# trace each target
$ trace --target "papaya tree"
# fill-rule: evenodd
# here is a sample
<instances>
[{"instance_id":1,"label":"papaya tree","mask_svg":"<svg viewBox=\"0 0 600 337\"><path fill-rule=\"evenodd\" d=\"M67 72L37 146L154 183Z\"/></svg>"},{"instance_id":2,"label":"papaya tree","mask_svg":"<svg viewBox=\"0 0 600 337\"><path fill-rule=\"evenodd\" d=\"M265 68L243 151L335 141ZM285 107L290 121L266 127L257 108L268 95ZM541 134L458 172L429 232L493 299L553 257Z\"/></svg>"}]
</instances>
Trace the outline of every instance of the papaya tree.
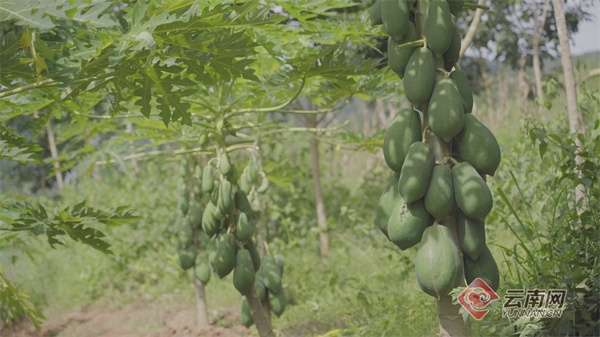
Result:
<instances>
[{"instance_id":1,"label":"papaya tree","mask_svg":"<svg viewBox=\"0 0 600 337\"><path fill-rule=\"evenodd\" d=\"M494 175L500 162L500 149L494 135L472 114L473 96L465 74L458 64L461 48L461 34L453 19L466 9L482 7L470 2L438 0L396 1L379 0L372 7L370 18L373 25L381 25L389 36L388 49L388 64L391 70L404 80L404 94L412 107L398 111L386 131L383 146L384 158L392 173L379 201L376 223L389 240L403 251L419 244L415 261L416 279L422 290L436 299L441 336L467 336L471 334L470 326L459 314L459 305L453 303L450 293L455 287L468 285L476 278L482 278L492 289L497 290L500 280L497 266L485 240L485 219L493 204L492 194L484 179L486 175Z\"/></svg>"}]
</instances>

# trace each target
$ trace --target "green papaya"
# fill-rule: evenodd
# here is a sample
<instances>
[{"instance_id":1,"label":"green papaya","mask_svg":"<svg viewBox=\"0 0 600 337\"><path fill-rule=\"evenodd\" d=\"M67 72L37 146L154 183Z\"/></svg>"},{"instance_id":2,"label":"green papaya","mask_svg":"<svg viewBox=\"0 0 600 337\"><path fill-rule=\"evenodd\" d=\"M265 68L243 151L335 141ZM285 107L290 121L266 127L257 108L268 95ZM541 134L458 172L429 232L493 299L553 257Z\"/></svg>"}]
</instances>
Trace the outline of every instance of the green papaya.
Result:
<instances>
[{"instance_id":1,"label":"green papaya","mask_svg":"<svg viewBox=\"0 0 600 337\"><path fill-rule=\"evenodd\" d=\"M207 165L204 169L202 179L202 190L207 193L208 193L212 192L214 187L213 180L214 171L212 167L213 166Z\"/></svg>"},{"instance_id":2,"label":"green papaya","mask_svg":"<svg viewBox=\"0 0 600 337\"><path fill-rule=\"evenodd\" d=\"M455 195L455 199L461 211L468 217L483 220L491 210L493 205L493 199L490 190L486 183L469 162L463 162L455 165L452 169L452 173Z\"/></svg>"},{"instance_id":3,"label":"green papaya","mask_svg":"<svg viewBox=\"0 0 600 337\"><path fill-rule=\"evenodd\" d=\"M501 155L499 145L496 139L489 129L479 121L476 117L471 114L465 114L465 125L463 130L456 138L457 145L461 158L472 165L479 173L493 176L500 163Z\"/></svg>"},{"instance_id":4,"label":"green papaya","mask_svg":"<svg viewBox=\"0 0 600 337\"><path fill-rule=\"evenodd\" d=\"M428 48L433 51L436 57L441 57L445 51L449 48L452 38L453 24L450 9L447 1L443 0L434 0L430 3L425 26L425 34Z\"/></svg>"},{"instance_id":5,"label":"green papaya","mask_svg":"<svg viewBox=\"0 0 600 337\"><path fill-rule=\"evenodd\" d=\"M239 171L235 165L232 165L232 167L227 177L228 177L228 180L234 183L237 183L240 175L239 172Z\"/></svg>"},{"instance_id":6,"label":"green papaya","mask_svg":"<svg viewBox=\"0 0 600 337\"><path fill-rule=\"evenodd\" d=\"M211 237L218 232L220 224L216 216L216 208L211 200L207 204L205 209L203 213L202 222L202 228L205 233L210 237Z\"/></svg>"},{"instance_id":7,"label":"green papaya","mask_svg":"<svg viewBox=\"0 0 600 337\"><path fill-rule=\"evenodd\" d=\"M230 159L227 153L223 153L220 158L219 167L221 174L225 176L229 175L230 171L231 171L232 167L230 160Z\"/></svg>"},{"instance_id":8,"label":"green papaya","mask_svg":"<svg viewBox=\"0 0 600 337\"><path fill-rule=\"evenodd\" d=\"M182 163L179 167L179 173L180 177L185 178L186 178L188 172L188 168L186 164L184 163Z\"/></svg>"},{"instance_id":9,"label":"green papaya","mask_svg":"<svg viewBox=\"0 0 600 337\"><path fill-rule=\"evenodd\" d=\"M257 189L258 194L259 193L263 193L267 191L269 187L269 180L265 177L267 176L263 176L263 178L260 185Z\"/></svg>"},{"instance_id":10,"label":"green papaya","mask_svg":"<svg viewBox=\"0 0 600 337\"><path fill-rule=\"evenodd\" d=\"M424 48L417 48L412 54L405 69L404 78L404 89L406 98L415 106L425 103L429 100L435 85L435 79L436 71L435 60L432 53L429 49L422 47Z\"/></svg>"},{"instance_id":11,"label":"green papaya","mask_svg":"<svg viewBox=\"0 0 600 337\"><path fill-rule=\"evenodd\" d=\"M255 274L254 265L249 251L245 249L240 249L237 253L235 263L235 267L233 275L233 283L235 288L243 295L249 294L251 290L254 285L255 278Z\"/></svg>"},{"instance_id":12,"label":"green papaya","mask_svg":"<svg viewBox=\"0 0 600 337\"><path fill-rule=\"evenodd\" d=\"M421 142L415 142L410 146L400 174L398 186L399 192L406 203L409 204L425 196L430 179L434 164L434 157L432 149L429 144Z\"/></svg>"},{"instance_id":13,"label":"green papaya","mask_svg":"<svg viewBox=\"0 0 600 337\"><path fill-rule=\"evenodd\" d=\"M186 270L194 266L196 257L196 250L194 246L195 245L189 244L191 245L183 245L179 244L177 248L177 252L179 257L180 265L182 269Z\"/></svg>"},{"instance_id":14,"label":"green papaya","mask_svg":"<svg viewBox=\"0 0 600 337\"><path fill-rule=\"evenodd\" d=\"M402 200L398 190L398 186L399 174L394 172L388 181L388 183L379 199L376 216L376 222L380 230L387 236L388 234L387 227L389 219L392 213L398 202Z\"/></svg>"},{"instance_id":15,"label":"green papaya","mask_svg":"<svg viewBox=\"0 0 600 337\"><path fill-rule=\"evenodd\" d=\"M183 218L179 223L178 233L178 237L181 242L186 246L191 244L193 239L193 232L192 227L188 218Z\"/></svg>"},{"instance_id":16,"label":"green papaya","mask_svg":"<svg viewBox=\"0 0 600 337\"><path fill-rule=\"evenodd\" d=\"M197 244L198 248L202 250L206 249L209 243L209 238L204 231L199 231L197 235Z\"/></svg>"},{"instance_id":17,"label":"green papaya","mask_svg":"<svg viewBox=\"0 0 600 337\"><path fill-rule=\"evenodd\" d=\"M387 130L384 138L383 149L384 158L389 167L396 172L400 172L409 148L414 142L420 142L422 137L421 126L421 120L417 111L405 108L399 111L391 122Z\"/></svg>"},{"instance_id":18,"label":"green papaya","mask_svg":"<svg viewBox=\"0 0 600 337\"><path fill-rule=\"evenodd\" d=\"M231 210L232 204L233 204L231 195L232 191L232 183L227 180L223 180L219 186L218 195L217 205L217 209L219 214L224 215Z\"/></svg>"},{"instance_id":19,"label":"green papaya","mask_svg":"<svg viewBox=\"0 0 600 337\"><path fill-rule=\"evenodd\" d=\"M396 41L396 40L390 37L388 40L388 65L400 78L404 78L405 70L409 60L416 47L405 47L401 49L396 49L396 45L397 46L410 42L414 41L418 39L417 33L414 25L411 21L407 24L409 25L408 30L404 37L400 41Z\"/></svg>"},{"instance_id":20,"label":"green papaya","mask_svg":"<svg viewBox=\"0 0 600 337\"><path fill-rule=\"evenodd\" d=\"M384 0L377 0L372 6L369 14L371 26L375 26L383 24L382 19L382 1Z\"/></svg>"},{"instance_id":21,"label":"green papaya","mask_svg":"<svg viewBox=\"0 0 600 337\"><path fill-rule=\"evenodd\" d=\"M464 265L466 282L469 284L477 278L481 278L495 291L497 291L500 283L499 271L493 255L487 246L485 246L482 252L476 260L471 259L469 256L465 256Z\"/></svg>"},{"instance_id":22,"label":"green papaya","mask_svg":"<svg viewBox=\"0 0 600 337\"><path fill-rule=\"evenodd\" d=\"M444 60L444 67L447 71L451 71L458 61L460 57L461 41L462 40L460 32L457 26L453 25L452 37L450 45L446 51L443 56Z\"/></svg>"},{"instance_id":23,"label":"green papaya","mask_svg":"<svg viewBox=\"0 0 600 337\"><path fill-rule=\"evenodd\" d=\"M246 195L249 194L252 188L252 185L249 179L248 174L244 171L241 176L240 179L240 190L244 192Z\"/></svg>"},{"instance_id":24,"label":"green papaya","mask_svg":"<svg viewBox=\"0 0 600 337\"><path fill-rule=\"evenodd\" d=\"M272 255L266 255L262 261L261 274L261 279L266 288L270 290L270 292L276 293L281 290L281 274L279 268L275 259Z\"/></svg>"},{"instance_id":25,"label":"green papaya","mask_svg":"<svg viewBox=\"0 0 600 337\"><path fill-rule=\"evenodd\" d=\"M248 250L250 253L254 266L255 271L256 270L260 270L259 269L261 265L261 260L260 255L253 241L250 238L250 240L244 243L244 248Z\"/></svg>"},{"instance_id":26,"label":"green papaya","mask_svg":"<svg viewBox=\"0 0 600 337\"><path fill-rule=\"evenodd\" d=\"M237 190L234 194L234 202L236 209L249 215L252 215L253 211L249 201L247 197L247 194L242 190Z\"/></svg>"},{"instance_id":27,"label":"green papaya","mask_svg":"<svg viewBox=\"0 0 600 337\"><path fill-rule=\"evenodd\" d=\"M235 250L236 246L234 236L230 233L226 233L221 236L217 244L216 252L214 258L211 262L213 269L218 276L222 279L231 272L234 268L236 264L236 254Z\"/></svg>"},{"instance_id":28,"label":"green papaya","mask_svg":"<svg viewBox=\"0 0 600 337\"><path fill-rule=\"evenodd\" d=\"M248 164L246 168L247 168L247 172L248 176L250 182L257 182L258 170L257 164L253 161L251 160Z\"/></svg>"},{"instance_id":29,"label":"green papaya","mask_svg":"<svg viewBox=\"0 0 600 337\"><path fill-rule=\"evenodd\" d=\"M473 93L469 85L467 74L461 70L456 70L451 73L449 77L454 80L457 87L461 96L465 113L471 113L473 108Z\"/></svg>"},{"instance_id":30,"label":"green papaya","mask_svg":"<svg viewBox=\"0 0 600 337\"><path fill-rule=\"evenodd\" d=\"M449 7L450 12L455 16L459 16L461 12L464 5L464 0L447 0Z\"/></svg>"},{"instance_id":31,"label":"green papaya","mask_svg":"<svg viewBox=\"0 0 600 337\"><path fill-rule=\"evenodd\" d=\"M285 292L282 288L280 291L276 293L269 291L268 293L268 297L269 305L273 313L279 317L285 310L287 303L287 299L285 295Z\"/></svg>"},{"instance_id":32,"label":"green papaya","mask_svg":"<svg viewBox=\"0 0 600 337\"><path fill-rule=\"evenodd\" d=\"M445 141L448 142L463 129L465 122L465 114L461 96L453 80L449 78L442 78L437 81L430 100L429 107L428 119L431 130Z\"/></svg>"},{"instance_id":33,"label":"green papaya","mask_svg":"<svg viewBox=\"0 0 600 337\"><path fill-rule=\"evenodd\" d=\"M207 144L208 140L208 133L206 131L202 131L199 136L198 142L200 146L201 147L202 147Z\"/></svg>"},{"instance_id":34,"label":"green papaya","mask_svg":"<svg viewBox=\"0 0 600 337\"><path fill-rule=\"evenodd\" d=\"M249 306L246 297L242 297L240 308L240 320L243 325L247 328L248 328L254 324L253 318L252 318Z\"/></svg>"},{"instance_id":35,"label":"green papaya","mask_svg":"<svg viewBox=\"0 0 600 337\"><path fill-rule=\"evenodd\" d=\"M199 254L196 256L195 269L195 273L197 278L205 285L209 282L211 274L209 265L208 258L205 254Z\"/></svg>"},{"instance_id":36,"label":"green papaya","mask_svg":"<svg viewBox=\"0 0 600 337\"><path fill-rule=\"evenodd\" d=\"M249 219L246 213L240 213L237 220L236 229L236 235L238 239L243 242L246 242L251 239L254 233L255 229L255 225L253 220Z\"/></svg>"},{"instance_id":37,"label":"green papaya","mask_svg":"<svg viewBox=\"0 0 600 337\"><path fill-rule=\"evenodd\" d=\"M423 204L423 200L418 200L405 206L404 201L400 201L394 209L388 223L388 234L390 241L397 245L401 250L405 250L415 245L420 242L425 229L433 223L433 219L427 212Z\"/></svg>"},{"instance_id":38,"label":"green papaya","mask_svg":"<svg viewBox=\"0 0 600 337\"><path fill-rule=\"evenodd\" d=\"M184 193L183 193L180 195L178 204L181 211L184 215L187 215L189 208L189 196L184 190Z\"/></svg>"},{"instance_id":39,"label":"green papaya","mask_svg":"<svg viewBox=\"0 0 600 337\"><path fill-rule=\"evenodd\" d=\"M454 207L454 193L452 177L452 171L448 166L442 165L436 165L433 169L427 191L424 200L424 204L426 211L439 221L447 217L452 211Z\"/></svg>"},{"instance_id":40,"label":"green papaya","mask_svg":"<svg viewBox=\"0 0 600 337\"><path fill-rule=\"evenodd\" d=\"M283 256L280 254L276 254L275 257L276 262L281 275L283 275L284 271L284 263Z\"/></svg>"},{"instance_id":41,"label":"green papaya","mask_svg":"<svg viewBox=\"0 0 600 337\"><path fill-rule=\"evenodd\" d=\"M415 267L417 280L419 285L424 292L434 297L438 300L445 296L454 288L459 285L461 279L462 265L461 259L450 229L442 225L434 225L425 229L415 260Z\"/></svg>"},{"instance_id":42,"label":"green papaya","mask_svg":"<svg viewBox=\"0 0 600 337\"><path fill-rule=\"evenodd\" d=\"M406 0L379 0L382 1L381 8L382 10L381 15L383 27L389 36L398 41L407 33L409 25L409 12Z\"/></svg>"},{"instance_id":43,"label":"green papaya","mask_svg":"<svg viewBox=\"0 0 600 337\"><path fill-rule=\"evenodd\" d=\"M459 210L457 220L458 234L459 240L463 253L470 257L471 259L476 260L483 251L486 246L486 238L484 221L467 217Z\"/></svg>"},{"instance_id":44,"label":"green papaya","mask_svg":"<svg viewBox=\"0 0 600 337\"><path fill-rule=\"evenodd\" d=\"M196 200L200 200L202 196L202 191L201 180L196 183L193 184L192 191L194 195L194 199Z\"/></svg>"},{"instance_id":45,"label":"green papaya","mask_svg":"<svg viewBox=\"0 0 600 337\"><path fill-rule=\"evenodd\" d=\"M255 283L254 283L257 294L260 300L261 299L262 300L266 298L267 292L266 288L262 282L259 277L260 273L260 269L255 278Z\"/></svg>"},{"instance_id":46,"label":"green papaya","mask_svg":"<svg viewBox=\"0 0 600 337\"><path fill-rule=\"evenodd\" d=\"M195 228L200 228L201 226L203 211L198 201L194 200L190 204L188 211L189 219L191 226Z\"/></svg>"}]
</instances>

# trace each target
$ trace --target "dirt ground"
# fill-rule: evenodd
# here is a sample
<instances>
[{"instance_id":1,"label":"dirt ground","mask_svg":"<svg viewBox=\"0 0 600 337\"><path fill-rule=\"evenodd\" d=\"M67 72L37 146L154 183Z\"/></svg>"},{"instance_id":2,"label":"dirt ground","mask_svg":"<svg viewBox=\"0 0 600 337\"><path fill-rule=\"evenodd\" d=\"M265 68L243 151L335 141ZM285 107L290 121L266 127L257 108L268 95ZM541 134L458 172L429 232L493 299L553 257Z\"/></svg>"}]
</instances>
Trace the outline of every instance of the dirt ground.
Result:
<instances>
[{"instance_id":1,"label":"dirt ground","mask_svg":"<svg viewBox=\"0 0 600 337\"><path fill-rule=\"evenodd\" d=\"M195 312L193 308L180 307L174 304L140 302L127 305L121 308L95 307L84 310L73 311L48 320L43 323L41 330L37 331L29 321L24 321L8 329L0 330L0 336L5 337L136 337L140 336L157 337L196 337L200 336L211 337L227 337L250 336L250 330L241 325L237 312L238 308L234 307L218 311L211 311L211 325L208 330L201 332L196 332Z\"/></svg>"}]
</instances>

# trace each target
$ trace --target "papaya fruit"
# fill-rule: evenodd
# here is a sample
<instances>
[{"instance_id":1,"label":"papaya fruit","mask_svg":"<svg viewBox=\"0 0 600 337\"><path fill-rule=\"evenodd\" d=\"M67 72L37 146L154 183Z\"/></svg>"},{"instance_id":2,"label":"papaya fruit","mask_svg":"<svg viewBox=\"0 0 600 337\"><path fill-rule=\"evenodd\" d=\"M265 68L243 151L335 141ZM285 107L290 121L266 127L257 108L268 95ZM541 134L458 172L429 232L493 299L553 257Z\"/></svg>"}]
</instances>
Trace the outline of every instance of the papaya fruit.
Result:
<instances>
[{"instance_id":1,"label":"papaya fruit","mask_svg":"<svg viewBox=\"0 0 600 337\"><path fill-rule=\"evenodd\" d=\"M455 196L455 199L460 210L468 217L483 220L491 210L493 205L493 199L490 190L486 183L481 177L472 165L467 162L463 162L456 165L452 168L452 172Z\"/></svg>"},{"instance_id":2,"label":"papaya fruit","mask_svg":"<svg viewBox=\"0 0 600 337\"><path fill-rule=\"evenodd\" d=\"M261 279L266 288L271 292L276 293L281 290L281 274L279 268L275 259L272 255L266 255L262 261L261 274Z\"/></svg>"},{"instance_id":3,"label":"papaya fruit","mask_svg":"<svg viewBox=\"0 0 600 337\"><path fill-rule=\"evenodd\" d=\"M206 249L209 243L209 238L204 231L199 231L197 235L197 247L202 250Z\"/></svg>"},{"instance_id":4,"label":"papaya fruit","mask_svg":"<svg viewBox=\"0 0 600 337\"><path fill-rule=\"evenodd\" d=\"M186 178L188 171L188 166L185 164L181 164L178 169L180 177L185 178Z\"/></svg>"},{"instance_id":5,"label":"papaya fruit","mask_svg":"<svg viewBox=\"0 0 600 337\"><path fill-rule=\"evenodd\" d=\"M228 275L234 268L236 264L235 239L232 233L226 233L221 236L217 244L216 251L214 258L211 262L212 267L215 272L221 279Z\"/></svg>"},{"instance_id":6,"label":"papaya fruit","mask_svg":"<svg viewBox=\"0 0 600 337\"><path fill-rule=\"evenodd\" d=\"M200 228L201 226L203 211L198 201L195 200L191 202L188 210L189 220L192 227L196 228Z\"/></svg>"},{"instance_id":7,"label":"papaya fruit","mask_svg":"<svg viewBox=\"0 0 600 337\"><path fill-rule=\"evenodd\" d=\"M419 285L424 292L438 300L445 296L454 288L459 285L462 275L462 262L451 232L449 228L441 225L434 225L425 229L424 233L416 255L415 263L416 277Z\"/></svg>"},{"instance_id":8,"label":"papaya fruit","mask_svg":"<svg viewBox=\"0 0 600 337\"><path fill-rule=\"evenodd\" d=\"M461 12L464 5L464 0L447 0L449 7L450 12L455 16L459 16Z\"/></svg>"},{"instance_id":9,"label":"papaya fruit","mask_svg":"<svg viewBox=\"0 0 600 337\"><path fill-rule=\"evenodd\" d=\"M248 218L247 213L240 213L237 220L236 229L236 235L238 239L243 242L246 242L251 239L254 233L255 229L255 225L253 220Z\"/></svg>"},{"instance_id":10,"label":"papaya fruit","mask_svg":"<svg viewBox=\"0 0 600 337\"><path fill-rule=\"evenodd\" d=\"M254 265L254 269L258 271L261 265L261 260L260 255L252 239L248 240L250 241L244 243L244 248L248 250L249 251Z\"/></svg>"},{"instance_id":11,"label":"papaya fruit","mask_svg":"<svg viewBox=\"0 0 600 337\"><path fill-rule=\"evenodd\" d=\"M382 194L379 199L376 216L376 222L380 230L387 236L388 236L387 228L389 219L392 213L398 202L402 200L402 198L399 193L398 187L399 175L398 173L394 173L390 178Z\"/></svg>"},{"instance_id":12,"label":"papaya fruit","mask_svg":"<svg viewBox=\"0 0 600 337\"><path fill-rule=\"evenodd\" d=\"M193 184L192 191L194 195L194 199L196 200L200 200L202 196L202 191L201 180L196 183Z\"/></svg>"},{"instance_id":13,"label":"papaya fruit","mask_svg":"<svg viewBox=\"0 0 600 337\"><path fill-rule=\"evenodd\" d=\"M425 35L428 47L437 57L441 57L445 51L449 48L452 38L453 24L450 9L447 0L432 0L429 6L425 27Z\"/></svg>"},{"instance_id":14,"label":"papaya fruit","mask_svg":"<svg viewBox=\"0 0 600 337\"><path fill-rule=\"evenodd\" d=\"M195 273L197 278L205 285L209 282L211 274L207 255L205 254L199 254L196 256L195 267Z\"/></svg>"},{"instance_id":15,"label":"papaya fruit","mask_svg":"<svg viewBox=\"0 0 600 337\"><path fill-rule=\"evenodd\" d=\"M212 192L214 187L213 180L214 171L212 167L213 166L208 165L204 167L204 169L202 179L202 190L207 193L211 193Z\"/></svg>"},{"instance_id":16,"label":"papaya fruit","mask_svg":"<svg viewBox=\"0 0 600 337\"><path fill-rule=\"evenodd\" d=\"M240 320L242 324L243 325L247 328L248 328L254 324L253 318L252 318L249 306L246 297L242 297L240 307Z\"/></svg>"},{"instance_id":17,"label":"papaya fruit","mask_svg":"<svg viewBox=\"0 0 600 337\"><path fill-rule=\"evenodd\" d=\"M205 233L210 237L216 234L219 230L220 223L217 219L216 212L216 208L211 200L207 204L205 209L203 213L202 222L202 228Z\"/></svg>"},{"instance_id":18,"label":"papaya fruit","mask_svg":"<svg viewBox=\"0 0 600 337\"><path fill-rule=\"evenodd\" d=\"M247 194L242 190L237 190L234 194L234 202L236 209L247 214L248 215L252 215L253 211L249 201L248 202Z\"/></svg>"},{"instance_id":19,"label":"papaya fruit","mask_svg":"<svg viewBox=\"0 0 600 337\"><path fill-rule=\"evenodd\" d=\"M497 291L500 283L499 271L495 260L491 252L487 246L485 246L482 252L476 260L471 259L469 256L465 256L464 262L465 276L467 284L469 284L477 278L481 278L495 291Z\"/></svg>"},{"instance_id":20,"label":"papaya fruit","mask_svg":"<svg viewBox=\"0 0 600 337\"><path fill-rule=\"evenodd\" d=\"M396 41L396 40L390 37L388 40L388 65L400 78L404 78L405 70L409 60L416 47L407 47L400 49L396 49L396 45L397 46L410 42L414 41L418 39L417 33L414 25L411 21L408 24L408 30L404 37L400 41Z\"/></svg>"},{"instance_id":21,"label":"papaya fruit","mask_svg":"<svg viewBox=\"0 0 600 337\"><path fill-rule=\"evenodd\" d=\"M234 182L232 183L237 183L240 175L239 172L239 171L235 165L232 165L232 167L228 175L227 176L229 181Z\"/></svg>"},{"instance_id":22,"label":"papaya fruit","mask_svg":"<svg viewBox=\"0 0 600 337\"><path fill-rule=\"evenodd\" d=\"M271 309L272 312L279 317L285 310L287 303L287 299L285 293L285 292L282 288L280 291L276 293L269 291L268 293L268 297L269 305Z\"/></svg>"},{"instance_id":23,"label":"papaya fruit","mask_svg":"<svg viewBox=\"0 0 600 337\"><path fill-rule=\"evenodd\" d=\"M223 153L220 158L219 165L219 169L222 175L225 176L229 175L230 172L232 168L232 163L231 165L230 159L227 153Z\"/></svg>"},{"instance_id":24,"label":"papaya fruit","mask_svg":"<svg viewBox=\"0 0 600 337\"><path fill-rule=\"evenodd\" d=\"M227 214L231 208L233 203L231 194L232 192L232 183L227 180L223 180L219 186L217 204L217 208L218 212L216 213L223 215Z\"/></svg>"},{"instance_id":25,"label":"papaya fruit","mask_svg":"<svg viewBox=\"0 0 600 337\"><path fill-rule=\"evenodd\" d=\"M459 30L457 26L453 25L452 37L450 45L446 51L443 56L444 60L444 67L447 71L451 71L458 61L460 56L461 42L462 38Z\"/></svg>"},{"instance_id":26,"label":"papaya fruit","mask_svg":"<svg viewBox=\"0 0 600 337\"><path fill-rule=\"evenodd\" d=\"M249 180L249 181L253 183L257 181L258 172L258 168L256 163L255 162L251 160L248 164L246 168L247 168L247 173Z\"/></svg>"},{"instance_id":27,"label":"papaya fruit","mask_svg":"<svg viewBox=\"0 0 600 337\"><path fill-rule=\"evenodd\" d=\"M371 26L375 26L383 24L382 19L382 1L384 0L378 0L376 1L375 1L370 10L369 16L370 20Z\"/></svg>"},{"instance_id":28,"label":"papaya fruit","mask_svg":"<svg viewBox=\"0 0 600 337\"><path fill-rule=\"evenodd\" d=\"M283 256L280 254L276 254L275 257L276 262L281 275L283 275L284 271L284 263Z\"/></svg>"},{"instance_id":29,"label":"papaya fruit","mask_svg":"<svg viewBox=\"0 0 600 337\"><path fill-rule=\"evenodd\" d=\"M184 193L181 194L178 202L179 208L184 215L187 215L189 208L189 196L184 189Z\"/></svg>"},{"instance_id":30,"label":"papaya fruit","mask_svg":"<svg viewBox=\"0 0 600 337\"><path fill-rule=\"evenodd\" d=\"M415 142L410 146L404 162L402 168L399 179L398 187L400 194L406 203L409 204L425 196L430 179L434 164L434 157L432 149L429 144L421 142Z\"/></svg>"},{"instance_id":31,"label":"papaya fruit","mask_svg":"<svg viewBox=\"0 0 600 337\"><path fill-rule=\"evenodd\" d=\"M199 146L202 147L207 144L208 140L208 134L204 129L200 134L198 140Z\"/></svg>"},{"instance_id":32,"label":"papaya fruit","mask_svg":"<svg viewBox=\"0 0 600 337\"><path fill-rule=\"evenodd\" d=\"M388 236L391 242L397 245L401 250L405 250L415 245L420 242L425 229L432 224L433 220L431 216L427 212L423 204L423 200L418 200L405 206L404 201L400 201L394 209L388 223Z\"/></svg>"},{"instance_id":33,"label":"papaya fruit","mask_svg":"<svg viewBox=\"0 0 600 337\"><path fill-rule=\"evenodd\" d=\"M237 253L235 263L235 267L233 275L233 283L235 288L243 295L249 294L252 289L254 285L255 277L255 271L251 256L249 251L245 249L240 249Z\"/></svg>"},{"instance_id":34,"label":"papaya fruit","mask_svg":"<svg viewBox=\"0 0 600 337\"><path fill-rule=\"evenodd\" d=\"M379 0L382 1L381 8L381 17L383 26L388 35L397 41L401 40L403 36L407 33L409 25L409 12L406 0Z\"/></svg>"},{"instance_id":35,"label":"papaya fruit","mask_svg":"<svg viewBox=\"0 0 600 337\"><path fill-rule=\"evenodd\" d=\"M489 129L479 121L476 117L471 114L465 114L465 125L463 130L456 138L457 145L461 158L472 165L479 173L493 176L500 163L501 155L499 145L496 139Z\"/></svg>"},{"instance_id":36,"label":"papaya fruit","mask_svg":"<svg viewBox=\"0 0 600 337\"><path fill-rule=\"evenodd\" d=\"M457 220L457 224L459 241L463 252L473 260L477 259L483 251L486 246L486 238L484 221L467 217L459 210Z\"/></svg>"},{"instance_id":37,"label":"papaya fruit","mask_svg":"<svg viewBox=\"0 0 600 337\"><path fill-rule=\"evenodd\" d=\"M246 195L249 194L252 188L252 185L250 181L246 172L243 172L240 178L240 190L244 192Z\"/></svg>"},{"instance_id":38,"label":"papaya fruit","mask_svg":"<svg viewBox=\"0 0 600 337\"><path fill-rule=\"evenodd\" d=\"M448 216L452 211L454 207L454 192L452 176L452 171L448 166L442 165L436 165L433 169L427 191L424 200L424 206L428 213L432 215L436 219L440 221Z\"/></svg>"},{"instance_id":39,"label":"papaya fruit","mask_svg":"<svg viewBox=\"0 0 600 337\"><path fill-rule=\"evenodd\" d=\"M184 218L180 221L178 231L178 239L186 246L191 244L193 239L193 231L192 227L188 218Z\"/></svg>"},{"instance_id":40,"label":"papaya fruit","mask_svg":"<svg viewBox=\"0 0 600 337\"><path fill-rule=\"evenodd\" d=\"M465 113L471 113L473 108L473 93L469 85L467 75L464 71L460 70L456 70L451 73L449 77L454 80L457 87L461 96Z\"/></svg>"},{"instance_id":41,"label":"papaya fruit","mask_svg":"<svg viewBox=\"0 0 600 337\"><path fill-rule=\"evenodd\" d=\"M448 142L463 129L465 122L465 114L461 96L453 80L449 78L442 78L437 81L430 100L429 105L428 121L431 129L434 133L445 141Z\"/></svg>"},{"instance_id":42,"label":"papaya fruit","mask_svg":"<svg viewBox=\"0 0 600 337\"><path fill-rule=\"evenodd\" d=\"M260 270L259 270L256 275L254 285L258 295L259 299L261 299L262 300L266 298L267 292L266 288L262 282L259 276L261 275Z\"/></svg>"},{"instance_id":43,"label":"papaya fruit","mask_svg":"<svg viewBox=\"0 0 600 337\"><path fill-rule=\"evenodd\" d=\"M184 245L180 243L177 248L177 252L179 257L180 265L182 269L186 270L194 266L196 257L196 250L193 244L188 245Z\"/></svg>"},{"instance_id":44,"label":"papaya fruit","mask_svg":"<svg viewBox=\"0 0 600 337\"><path fill-rule=\"evenodd\" d=\"M404 89L406 98L415 106L422 104L428 101L434 88L436 71L435 60L432 53L429 49L422 47L424 48L417 48L410 57L404 73Z\"/></svg>"},{"instance_id":45,"label":"papaya fruit","mask_svg":"<svg viewBox=\"0 0 600 337\"><path fill-rule=\"evenodd\" d=\"M396 172L400 173L407 153L410 146L415 142L420 142L422 137L421 126L421 118L416 110L405 108L398 112L391 122L385 134L383 146L383 150L384 158L389 167Z\"/></svg>"},{"instance_id":46,"label":"papaya fruit","mask_svg":"<svg viewBox=\"0 0 600 337\"><path fill-rule=\"evenodd\" d=\"M263 193L267 191L269 187L269 180L265 177L267 176L263 176L263 178L260 185L257 189L258 194L259 193Z\"/></svg>"}]
</instances>

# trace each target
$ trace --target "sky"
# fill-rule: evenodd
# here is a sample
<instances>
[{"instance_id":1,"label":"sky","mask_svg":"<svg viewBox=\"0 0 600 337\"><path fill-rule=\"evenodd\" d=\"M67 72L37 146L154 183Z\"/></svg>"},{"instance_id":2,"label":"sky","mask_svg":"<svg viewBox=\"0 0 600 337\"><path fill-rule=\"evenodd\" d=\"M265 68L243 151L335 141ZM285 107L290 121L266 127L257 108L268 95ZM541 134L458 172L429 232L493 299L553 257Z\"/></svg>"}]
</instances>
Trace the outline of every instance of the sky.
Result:
<instances>
[{"instance_id":1,"label":"sky","mask_svg":"<svg viewBox=\"0 0 600 337\"><path fill-rule=\"evenodd\" d=\"M589 8L593 16L591 20L583 23L578 32L574 34L571 44L571 53L574 55L578 55L593 51L600 51L600 0L592 0L593 5Z\"/></svg>"}]
</instances>

